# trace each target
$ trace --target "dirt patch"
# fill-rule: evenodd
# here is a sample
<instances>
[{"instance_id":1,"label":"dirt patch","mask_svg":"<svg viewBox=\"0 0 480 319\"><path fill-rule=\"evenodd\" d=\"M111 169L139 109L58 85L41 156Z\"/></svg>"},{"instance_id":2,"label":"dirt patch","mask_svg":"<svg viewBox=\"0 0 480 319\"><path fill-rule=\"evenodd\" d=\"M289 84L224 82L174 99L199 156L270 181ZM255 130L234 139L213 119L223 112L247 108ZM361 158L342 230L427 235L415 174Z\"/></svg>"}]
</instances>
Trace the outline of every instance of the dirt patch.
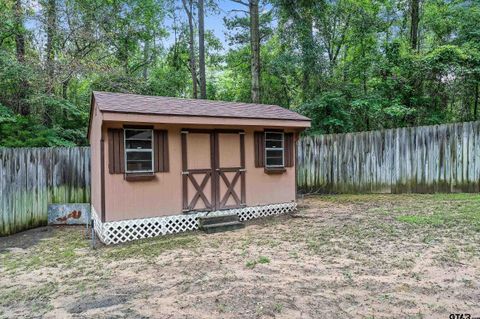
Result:
<instances>
[{"instance_id":1,"label":"dirt patch","mask_svg":"<svg viewBox=\"0 0 480 319\"><path fill-rule=\"evenodd\" d=\"M112 295L106 295L100 296L96 295L92 296L87 296L80 300L75 301L74 303L70 304L68 308L68 312L76 314L85 312L92 309L97 309L106 308L118 305L121 305L127 302L130 294L117 292Z\"/></svg>"},{"instance_id":2,"label":"dirt patch","mask_svg":"<svg viewBox=\"0 0 480 319\"><path fill-rule=\"evenodd\" d=\"M152 318L308 318L331 317L397 318L447 318L452 313L467 313L480 317L480 195L401 195L319 196L306 198L298 212L292 215L269 218L249 223L245 229L232 232L207 235L199 232L163 237L121 245L91 250L81 227L49 228L43 232L27 232L1 240L0 317L91 318Z\"/></svg>"},{"instance_id":3,"label":"dirt patch","mask_svg":"<svg viewBox=\"0 0 480 319\"><path fill-rule=\"evenodd\" d=\"M4 253L11 249L26 249L36 244L40 241L45 238L51 237L55 231L54 227L41 227L31 230L22 232L6 237L0 237L0 253Z\"/></svg>"}]
</instances>

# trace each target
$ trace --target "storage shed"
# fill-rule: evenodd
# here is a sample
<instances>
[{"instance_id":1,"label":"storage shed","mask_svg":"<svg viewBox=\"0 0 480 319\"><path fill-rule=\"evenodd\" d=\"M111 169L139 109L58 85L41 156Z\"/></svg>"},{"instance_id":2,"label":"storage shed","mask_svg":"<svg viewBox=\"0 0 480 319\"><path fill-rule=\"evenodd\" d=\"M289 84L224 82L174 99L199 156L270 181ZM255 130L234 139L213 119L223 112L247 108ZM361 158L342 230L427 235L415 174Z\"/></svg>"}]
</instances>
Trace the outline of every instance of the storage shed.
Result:
<instances>
[{"instance_id":1,"label":"storage shed","mask_svg":"<svg viewBox=\"0 0 480 319\"><path fill-rule=\"evenodd\" d=\"M200 219L210 216L235 216L241 221L291 211L296 207L296 192L295 145L300 132L310 126L310 119L290 110L274 105L253 104L101 92L93 92L91 100L91 108L88 135L91 147L92 203L92 217L97 235L106 244L118 243L165 234L198 229Z\"/></svg>"}]
</instances>

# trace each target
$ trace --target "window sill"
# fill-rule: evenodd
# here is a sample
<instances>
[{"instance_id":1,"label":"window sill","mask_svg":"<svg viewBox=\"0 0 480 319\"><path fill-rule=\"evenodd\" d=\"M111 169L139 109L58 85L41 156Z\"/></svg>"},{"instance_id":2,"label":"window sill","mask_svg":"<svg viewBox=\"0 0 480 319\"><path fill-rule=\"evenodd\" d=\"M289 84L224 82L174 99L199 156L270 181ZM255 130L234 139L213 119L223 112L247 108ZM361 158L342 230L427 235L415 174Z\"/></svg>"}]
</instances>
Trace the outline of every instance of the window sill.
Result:
<instances>
[{"instance_id":1,"label":"window sill","mask_svg":"<svg viewBox=\"0 0 480 319\"><path fill-rule=\"evenodd\" d=\"M147 181L155 179L155 175L152 171L152 173L127 173L124 175L124 179L127 181Z\"/></svg>"},{"instance_id":2,"label":"window sill","mask_svg":"<svg viewBox=\"0 0 480 319\"><path fill-rule=\"evenodd\" d=\"M282 174L286 172L286 168L284 167L275 167L271 168L264 168L264 172L267 174Z\"/></svg>"}]
</instances>

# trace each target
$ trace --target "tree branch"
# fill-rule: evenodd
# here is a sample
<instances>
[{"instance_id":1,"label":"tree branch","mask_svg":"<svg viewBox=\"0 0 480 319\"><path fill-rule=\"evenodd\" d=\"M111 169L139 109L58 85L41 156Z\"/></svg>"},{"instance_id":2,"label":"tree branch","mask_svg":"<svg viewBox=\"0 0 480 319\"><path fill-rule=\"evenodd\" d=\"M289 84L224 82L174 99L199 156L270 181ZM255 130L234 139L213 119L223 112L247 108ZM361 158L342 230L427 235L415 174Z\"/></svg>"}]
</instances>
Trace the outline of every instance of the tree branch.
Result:
<instances>
[{"instance_id":1,"label":"tree branch","mask_svg":"<svg viewBox=\"0 0 480 319\"><path fill-rule=\"evenodd\" d=\"M245 6L249 7L249 3L246 3L240 0L230 0L233 2L244 5Z\"/></svg>"}]
</instances>

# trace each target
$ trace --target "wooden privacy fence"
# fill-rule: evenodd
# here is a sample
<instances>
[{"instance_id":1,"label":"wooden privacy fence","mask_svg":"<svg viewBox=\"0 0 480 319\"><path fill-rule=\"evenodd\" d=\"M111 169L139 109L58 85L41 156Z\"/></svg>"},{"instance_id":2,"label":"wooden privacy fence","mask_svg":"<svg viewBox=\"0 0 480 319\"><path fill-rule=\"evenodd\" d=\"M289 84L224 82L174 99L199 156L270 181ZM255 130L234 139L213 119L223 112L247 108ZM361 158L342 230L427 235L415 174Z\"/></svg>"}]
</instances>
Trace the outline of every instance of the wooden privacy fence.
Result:
<instances>
[{"instance_id":1,"label":"wooden privacy fence","mask_svg":"<svg viewBox=\"0 0 480 319\"><path fill-rule=\"evenodd\" d=\"M480 177L480 121L453 124L394 129L367 132L303 137L298 143L298 186L300 190L307 192L340 193L400 193L404 192L421 193L446 192L478 192Z\"/></svg>"},{"instance_id":2,"label":"wooden privacy fence","mask_svg":"<svg viewBox=\"0 0 480 319\"><path fill-rule=\"evenodd\" d=\"M11 234L22 230L47 224L47 205L53 203L90 203L90 147L73 147L71 148L0 148L0 236Z\"/></svg>"}]
</instances>

